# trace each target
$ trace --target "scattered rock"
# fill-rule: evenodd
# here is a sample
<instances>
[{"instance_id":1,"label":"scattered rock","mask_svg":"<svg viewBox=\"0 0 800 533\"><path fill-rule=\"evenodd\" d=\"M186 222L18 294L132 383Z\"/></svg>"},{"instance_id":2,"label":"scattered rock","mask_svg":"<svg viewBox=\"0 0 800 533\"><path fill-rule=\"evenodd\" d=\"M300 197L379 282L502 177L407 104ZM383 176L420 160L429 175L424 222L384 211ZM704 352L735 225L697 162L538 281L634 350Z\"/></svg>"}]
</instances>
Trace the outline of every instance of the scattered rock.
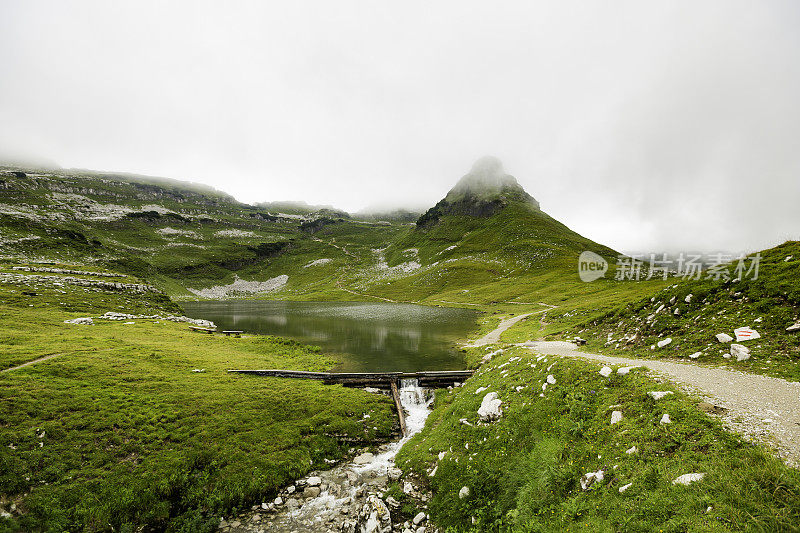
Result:
<instances>
[{"instance_id":1,"label":"scattered rock","mask_svg":"<svg viewBox=\"0 0 800 533\"><path fill-rule=\"evenodd\" d=\"M800 321L798 321L798 322L787 328L786 329L787 332L795 332L800 331Z\"/></svg>"},{"instance_id":2,"label":"scattered rock","mask_svg":"<svg viewBox=\"0 0 800 533\"><path fill-rule=\"evenodd\" d=\"M672 338L667 338L658 342L656 345L658 348L662 348L672 343Z\"/></svg>"},{"instance_id":3,"label":"scattered rock","mask_svg":"<svg viewBox=\"0 0 800 533\"><path fill-rule=\"evenodd\" d=\"M484 391L488 389L488 387L479 387L475 392L476 395L479 394Z\"/></svg>"},{"instance_id":4,"label":"scattered rock","mask_svg":"<svg viewBox=\"0 0 800 533\"><path fill-rule=\"evenodd\" d=\"M626 454L633 454L638 452L638 448L635 446L632 447L625 451Z\"/></svg>"},{"instance_id":5,"label":"scattered rock","mask_svg":"<svg viewBox=\"0 0 800 533\"><path fill-rule=\"evenodd\" d=\"M548 384L552 385L556 383L556 380L552 374L549 374L546 379Z\"/></svg>"},{"instance_id":6,"label":"scattered rock","mask_svg":"<svg viewBox=\"0 0 800 533\"><path fill-rule=\"evenodd\" d=\"M623 419L623 415L621 411L616 410L612 412L610 424L613 425L618 423Z\"/></svg>"},{"instance_id":7,"label":"scattered rock","mask_svg":"<svg viewBox=\"0 0 800 533\"><path fill-rule=\"evenodd\" d=\"M498 397L497 392L490 392L484 396L480 407L478 410L478 414L483 421L490 421L498 419L502 414L501 408L502 402Z\"/></svg>"},{"instance_id":8,"label":"scattered rock","mask_svg":"<svg viewBox=\"0 0 800 533\"><path fill-rule=\"evenodd\" d=\"M730 355L736 357L736 361L744 361L750 358L750 349L740 344L731 344Z\"/></svg>"},{"instance_id":9,"label":"scattered rock","mask_svg":"<svg viewBox=\"0 0 800 533\"><path fill-rule=\"evenodd\" d=\"M604 477L604 470L599 470L596 472L590 472L583 475L580 480L580 483L582 490L587 490L596 483L603 481Z\"/></svg>"},{"instance_id":10,"label":"scattered rock","mask_svg":"<svg viewBox=\"0 0 800 533\"><path fill-rule=\"evenodd\" d=\"M612 368L611 368L607 366L603 366L599 372L601 376L606 377L606 378L610 376L613 371Z\"/></svg>"},{"instance_id":11,"label":"scattered rock","mask_svg":"<svg viewBox=\"0 0 800 533\"><path fill-rule=\"evenodd\" d=\"M632 370L636 368L640 368L637 366L630 366L628 367L621 367L617 370L617 374L621 375L625 375L629 373Z\"/></svg>"},{"instance_id":12,"label":"scattered rock","mask_svg":"<svg viewBox=\"0 0 800 533\"><path fill-rule=\"evenodd\" d=\"M391 533L392 527L389 510L385 503L375 495L370 495L362 508L360 513L356 530L362 533Z\"/></svg>"},{"instance_id":13,"label":"scattered rock","mask_svg":"<svg viewBox=\"0 0 800 533\"><path fill-rule=\"evenodd\" d=\"M460 490L458 495L460 499L464 499L470 495L470 491L469 487L465 486L463 486Z\"/></svg>"},{"instance_id":14,"label":"scattered rock","mask_svg":"<svg viewBox=\"0 0 800 533\"><path fill-rule=\"evenodd\" d=\"M320 485L322 481L320 477L316 476L312 476L307 479L307 485L310 487L315 487Z\"/></svg>"},{"instance_id":15,"label":"scattered rock","mask_svg":"<svg viewBox=\"0 0 800 533\"><path fill-rule=\"evenodd\" d=\"M670 414L664 413L661 419L660 420L660 424L669 424L672 422L669 415Z\"/></svg>"},{"instance_id":16,"label":"scattered rock","mask_svg":"<svg viewBox=\"0 0 800 533\"><path fill-rule=\"evenodd\" d=\"M303 491L303 496L307 498L315 498L319 496L321 492L321 490L319 486L307 486Z\"/></svg>"},{"instance_id":17,"label":"scattered rock","mask_svg":"<svg viewBox=\"0 0 800 533\"><path fill-rule=\"evenodd\" d=\"M716 406L710 403L706 402L699 402L697 405L698 409L704 412L712 414L724 414L728 409L718 406Z\"/></svg>"},{"instance_id":18,"label":"scattered rock","mask_svg":"<svg viewBox=\"0 0 800 533\"><path fill-rule=\"evenodd\" d=\"M671 391L652 391L647 394L655 400L659 400L668 395L673 394L673 392Z\"/></svg>"},{"instance_id":19,"label":"scattered rock","mask_svg":"<svg viewBox=\"0 0 800 533\"><path fill-rule=\"evenodd\" d=\"M689 355L689 358L693 359L697 359L704 353L699 351Z\"/></svg>"},{"instance_id":20,"label":"scattered rock","mask_svg":"<svg viewBox=\"0 0 800 533\"><path fill-rule=\"evenodd\" d=\"M64 321L65 324L86 325L94 325L93 319L90 317L84 317L82 318L78 318L67 320Z\"/></svg>"},{"instance_id":21,"label":"scattered rock","mask_svg":"<svg viewBox=\"0 0 800 533\"><path fill-rule=\"evenodd\" d=\"M387 471L387 476L390 481L397 481L402 476L402 472L399 468L395 467L390 467Z\"/></svg>"},{"instance_id":22,"label":"scattered rock","mask_svg":"<svg viewBox=\"0 0 800 533\"><path fill-rule=\"evenodd\" d=\"M705 473L689 473L680 476L671 482L674 485L688 485L693 482L698 481L704 478Z\"/></svg>"},{"instance_id":23,"label":"scattered rock","mask_svg":"<svg viewBox=\"0 0 800 533\"><path fill-rule=\"evenodd\" d=\"M413 518L412 523L416 526L418 526L421 522L425 520L426 515L424 512L420 512Z\"/></svg>"},{"instance_id":24,"label":"scattered rock","mask_svg":"<svg viewBox=\"0 0 800 533\"><path fill-rule=\"evenodd\" d=\"M693 294L690 294L686 296L684 300L687 304L691 303L691 302L693 298Z\"/></svg>"},{"instance_id":25,"label":"scattered rock","mask_svg":"<svg viewBox=\"0 0 800 533\"><path fill-rule=\"evenodd\" d=\"M735 339L729 335L725 333L720 333L715 336L717 340L721 343L726 343L731 342Z\"/></svg>"},{"instance_id":26,"label":"scattered rock","mask_svg":"<svg viewBox=\"0 0 800 533\"><path fill-rule=\"evenodd\" d=\"M735 341L739 342L756 339L762 336L755 330L751 328L747 327L741 327L734 330L736 337Z\"/></svg>"},{"instance_id":27,"label":"scattered rock","mask_svg":"<svg viewBox=\"0 0 800 533\"><path fill-rule=\"evenodd\" d=\"M623 493L632 486L632 483L628 483L628 484L622 486L618 488L619 493Z\"/></svg>"}]
</instances>

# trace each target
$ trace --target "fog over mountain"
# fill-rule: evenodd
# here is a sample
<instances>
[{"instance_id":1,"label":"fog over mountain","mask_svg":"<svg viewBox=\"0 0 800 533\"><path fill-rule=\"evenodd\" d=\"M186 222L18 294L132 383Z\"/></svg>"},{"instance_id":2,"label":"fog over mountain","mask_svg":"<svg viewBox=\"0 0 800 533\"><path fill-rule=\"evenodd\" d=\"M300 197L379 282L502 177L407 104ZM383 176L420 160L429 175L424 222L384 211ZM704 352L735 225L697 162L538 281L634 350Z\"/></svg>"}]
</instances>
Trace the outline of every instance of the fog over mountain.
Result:
<instances>
[{"instance_id":1,"label":"fog over mountain","mask_svg":"<svg viewBox=\"0 0 800 533\"><path fill-rule=\"evenodd\" d=\"M0 150L7 157L53 161L61 166L143 173L206 183L249 203L300 200L355 212L371 205L429 207L441 200L478 157L493 154L547 213L589 238L627 252L760 249L800 235L800 31L800 5L791 1L761 1L550 3L407 2L401 3L321 2L283 3L40 1L6 0L0 4Z\"/></svg>"}]
</instances>

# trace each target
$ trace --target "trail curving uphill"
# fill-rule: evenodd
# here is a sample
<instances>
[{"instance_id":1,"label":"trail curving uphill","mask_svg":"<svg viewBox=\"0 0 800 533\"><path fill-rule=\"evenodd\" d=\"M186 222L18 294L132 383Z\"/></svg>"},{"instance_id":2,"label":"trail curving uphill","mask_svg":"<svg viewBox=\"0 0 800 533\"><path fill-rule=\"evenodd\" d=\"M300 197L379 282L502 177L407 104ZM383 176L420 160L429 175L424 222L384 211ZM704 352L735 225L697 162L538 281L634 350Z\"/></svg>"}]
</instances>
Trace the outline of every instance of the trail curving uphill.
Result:
<instances>
[{"instance_id":1,"label":"trail curving uphill","mask_svg":"<svg viewBox=\"0 0 800 533\"><path fill-rule=\"evenodd\" d=\"M480 347L499 342L502 334L517 323L529 316L543 313L556 307L551 305L542 303L538 303L538 305L546 306L546 309L522 314L502 320L496 328L477 340L464 344L463 347Z\"/></svg>"},{"instance_id":2,"label":"trail curving uphill","mask_svg":"<svg viewBox=\"0 0 800 533\"><path fill-rule=\"evenodd\" d=\"M748 440L762 442L776 447L779 456L791 466L800 466L800 383L771 377L730 370L667 361L613 357L579 351L574 343L558 341L535 341L519 344L541 354L582 358L615 365L644 367L657 372L678 384L687 391L705 396L710 402L728 410L721 418L727 428L743 435Z\"/></svg>"}]
</instances>

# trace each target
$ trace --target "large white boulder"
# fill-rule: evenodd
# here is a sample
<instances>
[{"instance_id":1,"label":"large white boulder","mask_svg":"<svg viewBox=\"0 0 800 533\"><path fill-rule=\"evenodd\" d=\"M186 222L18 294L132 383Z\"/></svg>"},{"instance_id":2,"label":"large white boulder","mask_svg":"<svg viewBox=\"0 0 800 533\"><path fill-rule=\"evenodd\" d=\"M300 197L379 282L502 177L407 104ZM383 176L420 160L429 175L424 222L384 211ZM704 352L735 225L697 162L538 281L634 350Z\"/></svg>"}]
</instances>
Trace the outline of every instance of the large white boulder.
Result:
<instances>
[{"instance_id":1,"label":"large white boulder","mask_svg":"<svg viewBox=\"0 0 800 533\"><path fill-rule=\"evenodd\" d=\"M735 339L729 335L725 333L720 333L715 336L717 340L721 343L726 343L731 342Z\"/></svg>"},{"instance_id":2,"label":"large white boulder","mask_svg":"<svg viewBox=\"0 0 800 533\"><path fill-rule=\"evenodd\" d=\"M672 343L672 338L667 338L658 342L657 345L658 348L662 348Z\"/></svg>"},{"instance_id":3,"label":"large white boulder","mask_svg":"<svg viewBox=\"0 0 800 533\"><path fill-rule=\"evenodd\" d=\"M755 330L751 328L747 327L741 327L734 330L736 337L735 341L739 342L756 339L762 336Z\"/></svg>"},{"instance_id":4,"label":"large white boulder","mask_svg":"<svg viewBox=\"0 0 800 533\"><path fill-rule=\"evenodd\" d=\"M490 392L485 395L477 412L482 421L492 421L500 418L502 414L501 406L502 402L498 397L497 392Z\"/></svg>"},{"instance_id":5,"label":"large white boulder","mask_svg":"<svg viewBox=\"0 0 800 533\"><path fill-rule=\"evenodd\" d=\"M744 361L750 358L750 349L740 344L731 344L730 355L736 357L736 361Z\"/></svg>"}]
</instances>

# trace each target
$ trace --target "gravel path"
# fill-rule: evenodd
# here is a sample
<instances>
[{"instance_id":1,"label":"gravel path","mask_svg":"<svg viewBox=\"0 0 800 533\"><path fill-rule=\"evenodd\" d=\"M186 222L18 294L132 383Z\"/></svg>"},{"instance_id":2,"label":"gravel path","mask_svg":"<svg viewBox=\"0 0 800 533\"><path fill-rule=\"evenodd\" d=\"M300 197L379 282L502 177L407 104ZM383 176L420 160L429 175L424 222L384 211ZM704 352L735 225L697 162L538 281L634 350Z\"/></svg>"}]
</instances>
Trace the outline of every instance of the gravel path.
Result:
<instances>
[{"instance_id":1,"label":"gravel path","mask_svg":"<svg viewBox=\"0 0 800 533\"><path fill-rule=\"evenodd\" d=\"M502 320L496 328L477 340L464 344L463 347L479 347L499 342L502 334L508 329L520 321L530 316L543 313L555 307L544 303L539 303L538 305L546 306L546 309L519 315Z\"/></svg>"},{"instance_id":2,"label":"gravel path","mask_svg":"<svg viewBox=\"0 0 800 533\"><path fill-rule=\"evenodd\" d=\"M741 434L749 440L764 443L775 448L779 456L790 465L800 466L800 383L764 376L729 370L666 361L613 357L579 351L575 344L559 341L537 341L520 344L542 354L584 358L621 366L641 366L655 371L677 383L689 392L704 396L708 402L728 410L721 418L727 428Z\"/></svg>"}]
</instances>

